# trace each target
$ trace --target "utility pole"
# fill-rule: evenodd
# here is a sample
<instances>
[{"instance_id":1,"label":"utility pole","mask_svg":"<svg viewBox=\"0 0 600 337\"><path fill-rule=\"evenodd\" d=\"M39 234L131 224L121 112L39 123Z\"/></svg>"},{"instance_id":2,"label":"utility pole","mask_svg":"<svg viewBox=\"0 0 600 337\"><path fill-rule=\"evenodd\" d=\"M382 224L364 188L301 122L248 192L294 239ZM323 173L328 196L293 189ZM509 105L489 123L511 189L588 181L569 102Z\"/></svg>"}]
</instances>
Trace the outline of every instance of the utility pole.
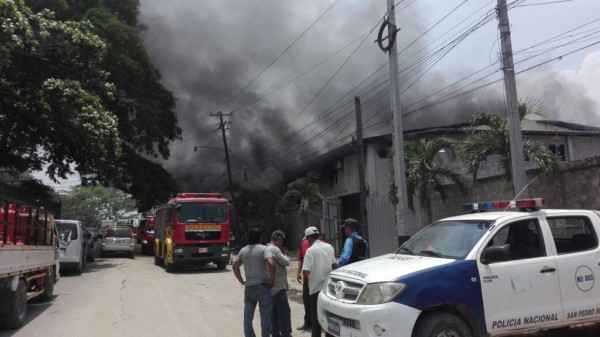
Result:
<instances>
[{"instance_id":1,"label":"utility pole","mask_svg":"<svg viewBox=\"0 0 600 337\"><path fill-rule=\"evenodd\" d=\"M390 80L391 86L391 102L393 121L393 150L394 154L393 158L395 183L397 190L396 221L397 225L397 232L399 244L401 244L409 238L409 235L404 218L407 213L407 198L405 170L402 114L400 100L400 91L398 75L398 61L397 44L393 43L389 51ZM395 9L394 0L387 0L388 16L388 36L391 37L396 26L395 21Z\"/></svg>"},{"instance_id":2,"label":"utility pole","mask_svg":"<svg viewBox=\"0 0 600 337\"><path fill-rule=\"evenodd\" d=\"M215 117L219 117L220 122L219 123L219 127L222 132L226 162L228 175L231 197L231 203L235 206L235 200L234 187L232 177L230 161L226 135L226 129L227 123L223 119L224 116L231 116L231 113L227 114L223 114L221 111L217 113L210 113L210 116Z\"/></svg>"},{"instance_id":3,"label":"utility pole","mask_svg":"<svg viewBox=\"0 0 600 337\"><path fill-rule=\"evenodd\" d=\"M365 173L363 155L363 143L362 124L362 120L361 105L359 97L355 97L356 126L356 132L357 136L356 143L356 149L358 165L359 184L360 198L360 223L365 224L368 222L367 217L367 212L366 201L367 193L365 183Z\"/></svg>"},{"instance_id":4,"label":"utility pole","mask_svg":"<svg viewBox=\"0 0 600 337\"><path fill-rule=\"evenodd\" d=\"M507 107L507 112L509 124L510 149L513 185L515 198L519 196L523 198L529 198L529 192L527 186L527 179L525 165L522 135L520 125L521 120L519 115L517 93L510 28L506 0L497 0L497 9L499 24L500 36L502 51L502 61L504 76L504 84L506 93Z\"/></svg>"}]
</instances>

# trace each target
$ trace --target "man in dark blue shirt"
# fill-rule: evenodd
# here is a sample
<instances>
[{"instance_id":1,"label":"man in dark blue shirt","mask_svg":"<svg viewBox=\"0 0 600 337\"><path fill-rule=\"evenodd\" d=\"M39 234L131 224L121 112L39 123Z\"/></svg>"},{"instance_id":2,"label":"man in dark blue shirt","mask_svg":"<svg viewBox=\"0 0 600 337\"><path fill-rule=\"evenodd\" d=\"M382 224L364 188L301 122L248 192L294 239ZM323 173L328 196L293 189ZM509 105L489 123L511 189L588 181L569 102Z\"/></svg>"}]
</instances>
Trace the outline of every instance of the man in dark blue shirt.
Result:
<instances>
[{"instance_id":1,"label":"man in dark blue shirt","mask_svg":"<svg viewBox=\"0 0 600 337\"><path fill-rule=\"evenodd\" d=\"M344 244L343 250L337 265L339 267L368 258L368 243L362 238L358 232L360 230L361 226L357 220L352 218L347 218L344 222L342 226L347 237Z\"/></svg>"}]
</instances>

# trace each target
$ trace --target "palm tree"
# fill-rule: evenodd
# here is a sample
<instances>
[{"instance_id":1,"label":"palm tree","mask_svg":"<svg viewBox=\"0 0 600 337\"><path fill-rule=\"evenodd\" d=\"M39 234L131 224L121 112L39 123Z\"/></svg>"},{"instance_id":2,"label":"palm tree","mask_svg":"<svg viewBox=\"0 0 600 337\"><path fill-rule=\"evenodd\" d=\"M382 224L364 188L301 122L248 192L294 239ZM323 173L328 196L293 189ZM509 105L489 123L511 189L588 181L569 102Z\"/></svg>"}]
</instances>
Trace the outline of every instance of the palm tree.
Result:
<instances>
[{"instance_id":1,"label":"palm tree","mask_svg":"<svg viewBox=\"0 0 600 337\"><path fill-rule=\"evenodd\" d=\"M508 180L512 180L512 175L508 120L497 115L484 112L476 112L470 122L473 129L461 145L459 149L459 153L466 163L467 172L476 179L481 164L485 164L488 157L492 155L498 155L500 159L499 167L502 176ZM558 159L553 153L546 149L545 145L541 142L523 137L523 145L525 157L537 164L541 171L542 175L549 176L555 173L558 168ZM532 113L541 114L542 107L539 103L529 100L519 104L519 113L521 119ZM481 128L485 126L488 128Z\"/></svg>"},{"instance_id":2,"label":"palm tree","mask_svg":"<svg viewBox=\"0 0 600 337\"><path fill-rule=\"evenodd\" d=\"M309 172L305 177L297 179L287 185L287 189L283 196L287 200L296 203L303 216L304 227L308 226L308 213L310 204L315 201L324 199L319 190L318 179L318 175L313 172Z\"/></svg>"},{"instance_id":3,"label":"palm tree","mask_svg":"<svg viewBox=\"0 0 600 337\"><path fill-rule=\"evenodd\" d=\"M432 139L422 139L415 141L410 141L405 143L405 156L407 179L406 179L409 208L414 211L414 198L418 198L422 210L425 211L426 217L425 221L428 223L432 220L432 212L431 201L432 195L437 193L444 202L446 199L446 194L444 186L449 183L454 183L464 194L467 190L464 177L448 168L442 167L436 164L436 159L442 151L448 154L452 160L455 154L454 147L454 141L446 138L436 138Z\"/></svg>"}]
</instances>

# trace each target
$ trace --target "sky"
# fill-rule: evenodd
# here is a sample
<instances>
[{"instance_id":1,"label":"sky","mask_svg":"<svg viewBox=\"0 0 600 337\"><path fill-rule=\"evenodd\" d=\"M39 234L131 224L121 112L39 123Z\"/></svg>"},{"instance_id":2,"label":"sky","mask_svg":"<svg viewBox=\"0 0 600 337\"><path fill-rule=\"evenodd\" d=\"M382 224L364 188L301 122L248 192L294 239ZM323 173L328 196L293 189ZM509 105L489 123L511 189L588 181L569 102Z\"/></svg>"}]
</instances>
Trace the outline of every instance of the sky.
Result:
<instances>
[{"instance_id":1,"label":"sky","mask_svg":"<svg viewBox=\"0 0 600 337\"><path fill-rule=\"evenodd\" d=\"M161 73L163 83L177 98L177 112L184 138L171 144L171 159L162 163L186 188L198 190L215 189L227 184L224 155L221 135L211 112L232 113L228 135L234 180L258 183L267 177L276 178L286 169L351 140L354 129L354 96L361 97L363 124L367 136L389 131L389 78L388 57L374 42L386 8L386 0L248 0L242 1L220 0L142 0L140 21L148 27L141 35L152 62ZM476 110L504 113L504 95L499 60L498 23L494 15L496 0L397 0L398 45L400 69L401 99L405 130L464 122ZM588 46L600 42L600 0L508 0L516 6L509 11L516 73L519 99L533 98L545 105L547 118L600 126L600 44ZM467 95L453 96L493 81L497 82ZM480 22L481 26L459 41L457 37Z\"/></svg>"}]
</instances>

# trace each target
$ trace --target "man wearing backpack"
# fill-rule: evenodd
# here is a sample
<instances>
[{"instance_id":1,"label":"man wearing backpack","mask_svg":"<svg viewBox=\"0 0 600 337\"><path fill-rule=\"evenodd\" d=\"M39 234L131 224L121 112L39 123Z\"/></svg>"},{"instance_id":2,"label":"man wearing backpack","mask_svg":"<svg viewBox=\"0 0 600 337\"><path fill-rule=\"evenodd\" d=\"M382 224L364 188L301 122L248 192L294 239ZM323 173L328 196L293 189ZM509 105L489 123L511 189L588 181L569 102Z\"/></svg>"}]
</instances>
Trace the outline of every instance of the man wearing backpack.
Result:
<instances>
[{"instance_id":1,"label":"man wearing backpack","mask_svg":"<svg viewBox=\"0 0 600 337\"><path fill-rule=\"evenodd\" d=\"M336 267L341 267L351 263L363 260L368 258L368 243L362 238L358 232L360 230L361 226L357 220L352 218L347 218L344 222L342 226L347 237L339 260Z\"/></svg>"}]
</instances>

